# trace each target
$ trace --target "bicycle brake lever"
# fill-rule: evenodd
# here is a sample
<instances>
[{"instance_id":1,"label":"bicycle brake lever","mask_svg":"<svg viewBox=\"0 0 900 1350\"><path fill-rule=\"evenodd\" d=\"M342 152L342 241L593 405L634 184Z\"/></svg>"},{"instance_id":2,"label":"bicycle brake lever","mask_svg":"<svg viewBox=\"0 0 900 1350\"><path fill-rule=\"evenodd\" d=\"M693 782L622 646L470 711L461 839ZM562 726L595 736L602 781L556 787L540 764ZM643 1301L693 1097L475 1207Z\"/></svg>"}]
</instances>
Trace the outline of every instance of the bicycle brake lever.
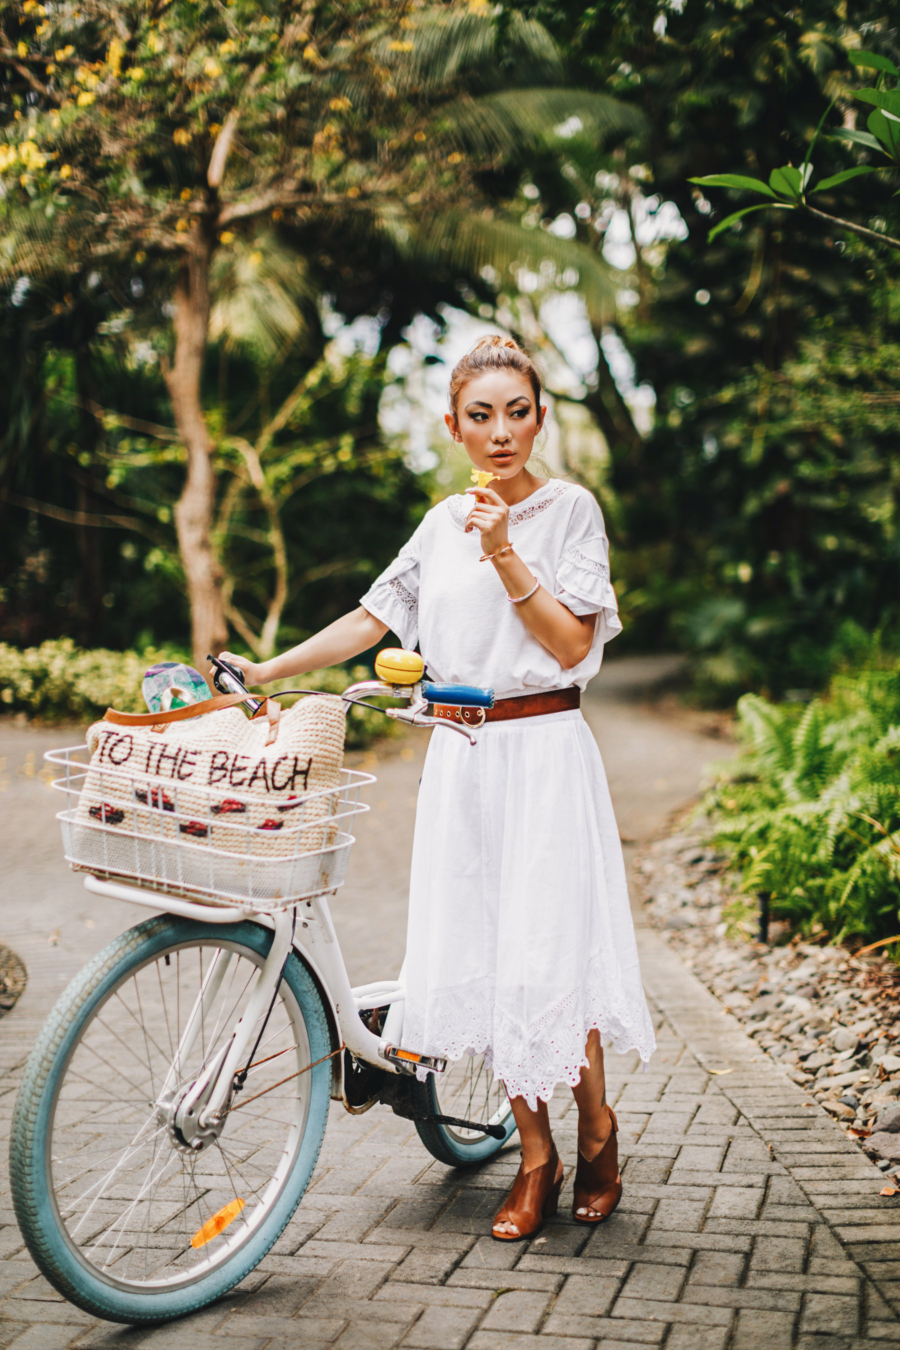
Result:
<instances>
[{"instance_id":1,"label":"bicycle brake lever","mask_svg":"<svg viewBox=\"0 0 900 1350\"><path fill-rule=\"evenodd\" d=\"M471 746L477 745L477 739L468 729L461 725L446 720L428 716L415 710L387 709L385 715L412 725L428 727L439 726L458 732L467 738Z\"/></svg>"}]
</instances>

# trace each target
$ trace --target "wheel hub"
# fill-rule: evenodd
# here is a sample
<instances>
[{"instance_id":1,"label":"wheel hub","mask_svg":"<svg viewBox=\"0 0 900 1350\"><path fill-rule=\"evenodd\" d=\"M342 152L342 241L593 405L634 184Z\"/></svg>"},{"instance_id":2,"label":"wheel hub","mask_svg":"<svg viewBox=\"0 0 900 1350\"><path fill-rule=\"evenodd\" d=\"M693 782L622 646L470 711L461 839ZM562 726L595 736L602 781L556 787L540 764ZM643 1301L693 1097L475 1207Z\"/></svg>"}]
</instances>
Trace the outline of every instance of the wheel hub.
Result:
<instances>
[{"instance_id":1,"label":"wheel hub","mask_svg":"<svg viewBox=\"0 0 900 1350\"><path fill-rule=\"evenodd\" d=\"M233 1096L233 1088L229 1093L224 1108L213 1116L208 1115L205 1109L212 1095L230 1046L226 1045L202 1071L196 1080L160 1102L157 1114L160 1123L166 1127L172 1146L180 1152L195 1156L217 1141L223 1130Z\"/></svg>"}]
</instances>

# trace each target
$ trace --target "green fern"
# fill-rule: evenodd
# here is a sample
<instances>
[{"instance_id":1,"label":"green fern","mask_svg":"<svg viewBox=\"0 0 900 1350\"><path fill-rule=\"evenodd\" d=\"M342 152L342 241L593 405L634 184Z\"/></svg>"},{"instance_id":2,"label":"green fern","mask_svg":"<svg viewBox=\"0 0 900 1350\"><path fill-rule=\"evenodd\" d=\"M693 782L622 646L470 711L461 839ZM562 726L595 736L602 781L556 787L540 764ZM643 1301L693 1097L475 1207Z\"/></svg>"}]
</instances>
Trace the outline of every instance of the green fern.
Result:
<instances>
[{"instance_id":1,"label":"green fern","mask_svg":"<svg viewBox=\"0 0 900 1350\"><path fill-rule=\"evenodd\" d=\"M827 696L801 709L794 705L775 705L753 694L738 703L739 733L744 750L703 800L718 842L727 849L745 895L768 893L771 913L807 930L820 923L836 941L855 935L871 940L900 932L900 670L869 670L835 679Z\"/></svg>"}]
</instances>

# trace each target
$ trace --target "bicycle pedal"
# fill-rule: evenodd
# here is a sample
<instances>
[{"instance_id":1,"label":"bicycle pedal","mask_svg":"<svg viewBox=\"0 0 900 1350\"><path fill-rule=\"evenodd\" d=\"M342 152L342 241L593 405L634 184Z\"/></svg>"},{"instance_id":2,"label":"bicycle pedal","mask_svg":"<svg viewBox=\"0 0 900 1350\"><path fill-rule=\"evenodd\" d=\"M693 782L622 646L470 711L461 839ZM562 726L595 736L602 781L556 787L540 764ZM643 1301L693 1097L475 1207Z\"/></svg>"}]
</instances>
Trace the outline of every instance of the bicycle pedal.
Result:
<instances>
[{"instance_id":1,"label":"bicycle pedal","mask_svg":"<svg viewBox=\"0 0 900 1350\"><path fill-rule=\"evenodd\" d=\"M396 1066L403 1072L409 1074L414 1074L419 1067L438 1073L443 1073L447 1066L447 1060L420 1054L396 1047L388 1044L382 1051L383 1058Z\"/></svg>"}]
</instances>

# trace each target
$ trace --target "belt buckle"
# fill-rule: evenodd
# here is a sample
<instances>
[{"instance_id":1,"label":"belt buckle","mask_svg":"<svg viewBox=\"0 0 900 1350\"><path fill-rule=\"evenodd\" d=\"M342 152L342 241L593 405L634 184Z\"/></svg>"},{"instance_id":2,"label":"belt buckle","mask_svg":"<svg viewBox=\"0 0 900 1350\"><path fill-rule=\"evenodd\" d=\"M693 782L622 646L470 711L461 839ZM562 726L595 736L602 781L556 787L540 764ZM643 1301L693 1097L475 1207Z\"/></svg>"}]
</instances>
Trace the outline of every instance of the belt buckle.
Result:
<instances>
[{"instance_id":1,"label":"belt buckle","mask_svg":"<svg viewBox=\"0 0 900 1350\"><path fill-rule=\"evenodd\" d=\"M478 729L486 722L486 710L482 707L476 708L472 706L458 709L459 720L465 725ZM477 720L473 720L472 715L477 716Z\"/></svg>"}]
</instances>

